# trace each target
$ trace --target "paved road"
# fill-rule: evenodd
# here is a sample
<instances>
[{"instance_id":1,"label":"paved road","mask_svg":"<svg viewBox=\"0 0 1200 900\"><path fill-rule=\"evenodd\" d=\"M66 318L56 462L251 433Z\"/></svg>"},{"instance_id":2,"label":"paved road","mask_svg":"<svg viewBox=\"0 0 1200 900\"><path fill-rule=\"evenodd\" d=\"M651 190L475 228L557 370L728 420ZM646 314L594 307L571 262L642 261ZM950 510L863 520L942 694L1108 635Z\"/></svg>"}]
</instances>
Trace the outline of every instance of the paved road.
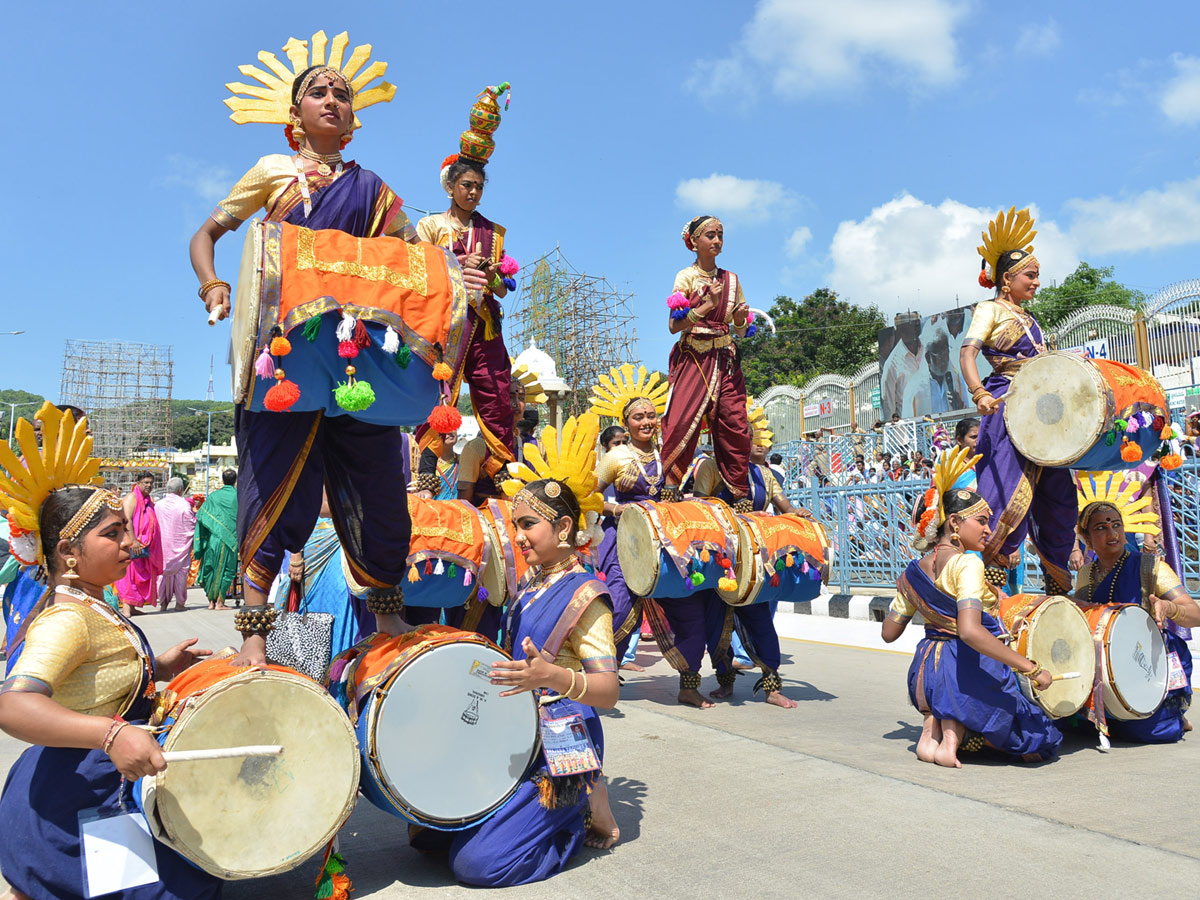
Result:
<instances>
[{"instance_id":1,"label":"paved road","mask_svg":"<svg viewBox=\"0 0 1200 900\"><path fill-rule=\"evenodd\" d=\"M607 771L622 842L613 852L584 851L568 871L549 882L508 891L515 898L719 897L800 898L1052 897L1056 900L1131 896L1134 891L1159 897L1193 896L1200 877L1200 844L1193 838L1194 798L1200 783L1200 739L1159 747L1120 746L1101 754L1091 736L1069 737L1063 756L1053 764L1022 766L982 760L954 772L919 763L912 754L920 720L905 698L906 654L785 639L784 690L801 704L794 712L768 707L750 696L751 678L739 679L734 701L704 712L675 705L676 675L651 651L640 658L649 671L628 678L619 709L605 716ZM454 885L444 864L409 850L402 824L363 801L343 832L342 847L355 882L355 898L476 897L479 892ZM215 648L231 642L231 614L194 609L140 619L156 647L195 633ZM293 900L310 897L315 861L290 874L228 886L228 900ZM0 736L0 766L7 767L21 748L17 742Z\"/></svg>"}]
</instances>

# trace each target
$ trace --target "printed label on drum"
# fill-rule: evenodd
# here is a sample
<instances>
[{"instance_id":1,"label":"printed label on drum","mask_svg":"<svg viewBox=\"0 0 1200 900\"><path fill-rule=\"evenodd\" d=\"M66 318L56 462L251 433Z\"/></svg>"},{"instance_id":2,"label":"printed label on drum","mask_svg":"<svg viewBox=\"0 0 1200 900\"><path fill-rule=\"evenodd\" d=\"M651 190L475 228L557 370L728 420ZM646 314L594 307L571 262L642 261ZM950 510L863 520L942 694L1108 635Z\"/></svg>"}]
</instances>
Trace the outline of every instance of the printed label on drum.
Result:
<instances>
[{"instance_id":1,"label":"printed label on drum","mask_svg":"<svg viewBox=\"0 0 1200 900\"><path fill-rule=\"evenodd\" d=\"M1168 682L1168 690L1174 690L1188 687L1188 683L1187 676L1183 668L1178 652L1173 651L1168 654L1169 677Z\"/></svg>"},{"instance_id":2,"label":"printed label on drum","mask_svg":"<svg viewBox=\"0 0 1200 900\"><path fill-rule=\"evenodd\" d=\"M1135 663L1140 667L1145 674L1147 681L1154 681L1154 676L1153 665L1147 654L1145 649L1139 640L1135 646L1132 658Z\"/></svg>"},{"instance_id":3,"label":"printed label on drum","mask_svg":"<svg viewBox=\"0 0 1200 900\"><path fill-rule=\"evenodd\" d=\"M490 682L490 673L491 663L478 660L473 660L470 666L468 674L479 679Z\"/></svg>"},{"instance_id":4,"label":"printed label on drum","mask_svg":"<svg viewBox=\"0 0 1200 900\"><path fill-rule=\"evenodd\" d=\"M479 708L481 702L486 702L488 696L486 692L476 691L469 691L468 696L469 700L467 708L461 713L461 720L468 725L476 725L479 720Z\"/></svg>"},{"instance_id":5,"label":"printed label on drum","mask_svg":"<svg viewBox=\"0 0 1200 900\"><path fill-rule=\"evenodd\" d=\"M540 719L542 743L549 773L553 776L563 776L598 770L600 766L599 758L581 715L575 714L565 717L550 719L544 718Z\"/></svg>"}]
</instances>

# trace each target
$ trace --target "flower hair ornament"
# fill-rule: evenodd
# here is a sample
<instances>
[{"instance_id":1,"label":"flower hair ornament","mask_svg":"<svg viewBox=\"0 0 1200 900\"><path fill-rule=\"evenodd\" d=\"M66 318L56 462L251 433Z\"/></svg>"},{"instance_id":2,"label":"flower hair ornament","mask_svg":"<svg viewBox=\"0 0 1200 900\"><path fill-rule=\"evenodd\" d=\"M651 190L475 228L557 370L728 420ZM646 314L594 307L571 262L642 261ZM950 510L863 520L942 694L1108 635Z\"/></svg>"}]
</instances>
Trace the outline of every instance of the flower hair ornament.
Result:
<instances>
[{"instance_id":1,"label":"flower hair ornament","mask_svg":"<svg viewBox=\"0 0 1200 900\"><path fill-rule=\"evenodd\" d=\"M291 116L293 82L300 74L311 67L315 67L300 88L301 96L312 80L322 74L334 74L345 82L351 94L354 117L350 131L343 140L347 141L361 124L356 113L377 103L392 101L397 87L385 81L368 88L372 82L386 73L388 63L377 61L369 62L373 47L369 44L357 45L347 58L348 33L342 32L329 41L324 31L319 31L311 37L311 53L309 42L291 37L282 48L290 66L280 61L274 53L261 50L256 57L269 71L250 64L239 65L240 73L258 81L257 85L235 82L225 84L233 95L223 101L232 111L230 118L236 123L283 124L291 149L298 150L303 136Z\"/></svg>"},{"instance_id":2,"label":"flower hair ornament","mask_svg":"<svg viewBox=\"0 0 1200 900\"><path fill-rule=\"evenodd\" d=\"M1038 232L1033 228L1034 222L1028 208L1016 212L1014 205L1007 214L1002 211L989 223L988 230L981 235L983 243L976 249L982 258L979 282L982 287L990 289L996 286L1005 272L1016 273L1036 262L1032 241ZM1007 254L1006 266L999 266L1002 260Z\"/></svg>"},{"instance_id":3,"label":"flower hair ornament","mask_svg":"<svg viewBox=\"0 0 1200 900\"><path fill-rule=\"evenodd\" d=\"M967 447L957 447L942 453L935 464L931 487L923 494L924 510L917 523L916 533L912 541L913 548L921 552L927 551L936 541L938 531L947 518L944 501L945 494L951 489L962 475L973 468L982 457L978 455L972 456ZM955 514L964 518L991 511L986 501L981 496L975 503ZM970 496L976 492L962 491Z\"/></svg>"},{"instance_id":4,"label":"flower hair ornament","mask_svg":"<svg viewBox=\"0 0 1200 900\"><path fill-rule=\"evenodd\" d=\"M56 490L73 487L90 488L94 491L61 531L61 538L74 541L102 506L118 511L121 507L120 499L111 492L97 486L104 482L99 474L100 460L91 457L93 439L87 433L86 416L76 423L71 412L64 412L46 401L35 417L42 425L42 443L39 447L33 425L22 417L15 425L15 438L22 455L18 457L7 441L0 441L0 464L5 472L0 477L0 507L7 510L10 529L10 547L20 563L28 565L45 563L40 532L40 511L47 498Z\"/></svg>"},{"instance_id":5,"label":"flower hair ornament","mask_svg":"<svg viewBox=\"0 0 1200 900\"><path fill-rule=\"evenodd\" d=\"M1125 532L1155 535L1160 533L1157 516L1152 509L1150 492L1135 497L1145 484L1139 480L1131 479L1122 485L1123 472L1091 472L1081 471L1076 473L1078 503L1080 512L1077 524L1077 532L1083 536L1094 513L1101 507L1112 508L1122 517Z\"/></svg>"},{"instance_id":6,"label":"flower hair ornament","mask_svg":"<svg viewBox=\"0 0 1200 900\"><path fill-rule=\"evenodd\" d=\"M564 487L573 493L581 509L576 544L581 549L593 544L598 547L601 535L598 527L599 517L603 510L603 496L597 489L595 473L596 448L599 430L599 418L590 412L567 419L560 435L552 425L543 428L541 442L544 452L534 445L525 445L525 462L507 464L510 479L501 484L505 494L516 502L526 502L539 516L553 522L560 516L530 489L530 485L548 480L544 493L553 498Z\"/></svg>"},{"instance_id":7,"label":"flower hair ornament","mask_svg":"<svg viewBox=\"0 0 1200 900\"><path fill-rule=\"evenodd\" d=\"M644 365L636 368L630 362L611 369L608 375L600 375L598 383L592 387L590 412L598 416L607 416L622 422L634 403L644 401L653 406L660 418L666 410L669 384L666 378L659 372L648 372Z\"/></svg>"},{"instance_id":8,"label":"flower hair ornament","mask_svg":"<svg viewBox=\"0 0 1200 900\"><path fill-rule=\"evenodd\" d=\"M747 399L747 412L752 435L752 446L769 447L774 443L774 435L771 430L769 420L762 406Z\"/></svg>"},{"instance_id":9,"label":"flower hair ornament","mask_svg":"<svg viewBox=\"0 0 1200 900\"><path fill-rule=\"evenodd\" d=\"M690 252L695 250L693 239L694 235L703 229L710 221L715 222L720 226L720 221L717 217L705 214L696 217L690 220L685 225L681 233L681 236L686 247Z\"/></svg>"}]
</instances>

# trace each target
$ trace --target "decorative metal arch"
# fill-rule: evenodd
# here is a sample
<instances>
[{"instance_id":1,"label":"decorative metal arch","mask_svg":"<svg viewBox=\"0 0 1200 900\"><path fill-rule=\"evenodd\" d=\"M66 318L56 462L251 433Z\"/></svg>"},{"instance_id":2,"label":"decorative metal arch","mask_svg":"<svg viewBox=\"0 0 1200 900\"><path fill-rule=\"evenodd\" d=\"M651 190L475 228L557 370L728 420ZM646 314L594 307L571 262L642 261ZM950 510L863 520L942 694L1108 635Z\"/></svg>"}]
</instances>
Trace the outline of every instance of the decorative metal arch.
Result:
<instances>
[{"instance_id":1,"label":"decorative metal arch","mask_svg":"<svg viewBox=\"0 0 1200 900\"><path fill-rule=\"evenodd\" d=\"M1164 287L1148 298L1145 304L1147 317L1163 312L1168 307L1183 301L1187 301L1200 298L1200 279L1188 279Z\"/></svg>"},{"instance_id":2,"label":"decorative metal arch","mask_svg":"<svg viewBox=\"0 0 1200 900\"><path fill-rule=\"evenodd\" d=\"M754 398L757 403L764 406L769 402L779 399L784 399L791 400L798 403L804 393L802 389L795 386L786 385L775 385L770 387L756 398Z\"/></svg>"},{"instance_id":3,"label":"decorative metal arch","mask_svg":"<svg viewBox=\"0 0 1200 900\"><path fill-rule=\"evenodd\" d=\"M803 392L806 397L814 397L822 392L827 393L832 389L848 392L851 386L851 380L841 375L831 374L826 374L817 377L804 386Z\"/></svg>"},{"instance_id":4,"label":"decorative metal arch","mask_svg":"<svg viewBox=\"0 0 1200 900\"><path fill-rule=\"evenodd\" d=\"M1128 308L1109 305L1095 305L1082 308L1073 313L1060 323L1055 332L1057 336L1069 335L1075 329L1083 325L1099 322L1113 322L1127 326L1132 325L1136 315L1135 311Z\"/></svg>"}]
</instances>

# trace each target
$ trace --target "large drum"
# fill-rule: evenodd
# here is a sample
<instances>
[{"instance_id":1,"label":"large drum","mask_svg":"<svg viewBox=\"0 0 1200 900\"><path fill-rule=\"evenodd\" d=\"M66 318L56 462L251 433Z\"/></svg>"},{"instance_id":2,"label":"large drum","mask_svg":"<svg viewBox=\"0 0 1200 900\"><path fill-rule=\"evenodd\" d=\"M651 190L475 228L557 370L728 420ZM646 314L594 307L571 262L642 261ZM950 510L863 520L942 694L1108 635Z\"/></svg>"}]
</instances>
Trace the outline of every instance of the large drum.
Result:
<instances>
[{"instance_id":1,"label":"large drum","mask_svg":"<svg viewBox=\"0 0 1200 900\"><path fill-rule=\"evenodd\" d=\"M517 596L518 586L530 568L516 546L516 528L512 518L512 500L492 498L480 509L498 549L482 572L482 585L488 592L488 602L496 606L502 606L508 598Z\"/></svg>"},{"instance_id":2,"label":"large drum","mask_svg":"<svg viewBox=\"0 0 1200 900\"><path fill-rule=\"evenodd\" d=\"M618 521L617 538L618 559L627 586L634 596L656 598L680 598L698 590L718 588L719 579L732 574L738 551L736 518L728 506L716 500L694 500L674 503L642 502L625 506Z\"/></svg>"},{"instance_id":3,"label":"large drum","mask_svg":"<svg viewBox=\"0 0 1200 900\"><path fill-rule=\"evenodd\" d=\"M489 674L493 662L512 658L481 635L438 625L426 625L397 638L378 633L337 658L331 670L331 690L345 705L360 739L362 758L361 792L378 808L414 823L441 830L457 830L476 824L495 812L513 794L540 749L538 703L532 692L500 698L504 687L491 684Z\"/></svg>"},{"instance_id":4,"label":"large drum","mask_svg":"<svg viewBox=\"0 0 1200 900\"><path fill-rule=\"evenodd\" d=\"M409 606L449 608L463 606L486 580L501 552L496 535L479 509L462 500L428 500L408 494L408 505L413 528L407 560L408 576L403 584L405 604ZM493 596L490 586L488 598L493 605L503 603L504 596Z\"/></svg>"},{"instance_id":5,"label":"large drum","mask_svg":"<svg viewBox=\"0 0 1200 900\"><path fill-rule=\"evenodd\" d=\"M730 591L717 588L721 598L732 607L770 601L805 602L813 600L819 593L822 582L828 582L831 553L824 528L816 521L793 514L783 515L750 514L737 516L738 538L736 575L737 589Z\"/></svg>"},{"instance_id":6,"label":"large drum","mask_svg":"<svg viewBox=\"0 0 1200 900\"><path fill-rule=\"evenodd\" d=\"M1084 612L1093 630L1093 636L1099 655L1098 675L1103 685L1104 702L1107 715L1120 720L1144 719L1156 712L1166 698L1169 676L1168 654L1162 635L1155 621L1142 607L1135 605L1096 605L1084 607Z\"/></svg>"},{"instance_id":7,"label":"large drum","mask_svg":"<svg viewBox=\"0 0 1200 900\"><path fill-rule=\"evenodd\" d=\"M1015 651L1040 664L1052 675L1078 672L1078 677L1053 682L1046 691L1035 691L1029 678L1018 674L1017 681L1024 696L1038 705L1052 718L1062 718L1078 712L1091 696L1095 669L1095 650L1088 620L1073 602L1063 597L1049 597L1042 595L1017 594L1001 598L998 615L1011 637L1010 644Z\"/></svg>"},{"instance_id":8,"label":"large drum","mask_svg":"<svg viewBox=\"0 0 1200 900\"><path fill-rule=\"evenodd\" d=\"M438 401L439 383L432 378L432 368L439 360L438 343L447 364L457 369L465 348L465 330L452 325L466 313L467 297L458 263L452 255L432 243L407 243L390 237L358 238L337 230L312 230L287 223L248 221L232 316L230 356L233 400L254 412L264 412L263 397L275 381L269 377L255 377L255 363L277 329L290 340L290 353L274 359L301 393L291 412L323 410L334 415L344 413L335 403L333 389L347 380L337 329L346 313L366 328L354 336L360 352L353 359L357 379L371 384L375 402L353 413L357 419L387 425L419 424ZM410 353L399 366L395 353L383 351L390 327Z\"/></svg>"},{"instance_id":9,"label":"large drum","mask_svg":"<svg viewBox=\"0 0 1200 900\"><path fill-rule=\"evenodd\" d=\"M133 793L156 836L201 869L224 879L256 878L293 869L321 850L342 826L354 808L359 780L359 752L355 735L343 711L316 682L282 666L234 667L225 658L200 662L174 679L164 692L152 723L167 728L159 739L166 752L254 745L283 745L282 756L173 762L160 774L138 780Z\"/></svg>"},{"instance_id":10,"label":"large drum","mask_svg":"<svg viewBox=\"0 0 1200 900\"><path fill-rule=\"evenodd\" d=\"M1073 353L1051 352L1038 355L1023 364L1014 376L1004 400L1004 422L1014 445L1030 462L1043 466L1093 470L1116 470L1136 467L1161 444L1160 430L1170 416L1165 394L1157 380L1144 370L1118 362L1087 358ZM1116 423L1119 419L1127 424L1136 413L1145 413L1147 419L1160 418L1158 430L1151 422L1130 433ZM1140 446L1141 456L1135 461L1124 461L1120 451L1125 437Z\"/></svg>"}]
</instances>

